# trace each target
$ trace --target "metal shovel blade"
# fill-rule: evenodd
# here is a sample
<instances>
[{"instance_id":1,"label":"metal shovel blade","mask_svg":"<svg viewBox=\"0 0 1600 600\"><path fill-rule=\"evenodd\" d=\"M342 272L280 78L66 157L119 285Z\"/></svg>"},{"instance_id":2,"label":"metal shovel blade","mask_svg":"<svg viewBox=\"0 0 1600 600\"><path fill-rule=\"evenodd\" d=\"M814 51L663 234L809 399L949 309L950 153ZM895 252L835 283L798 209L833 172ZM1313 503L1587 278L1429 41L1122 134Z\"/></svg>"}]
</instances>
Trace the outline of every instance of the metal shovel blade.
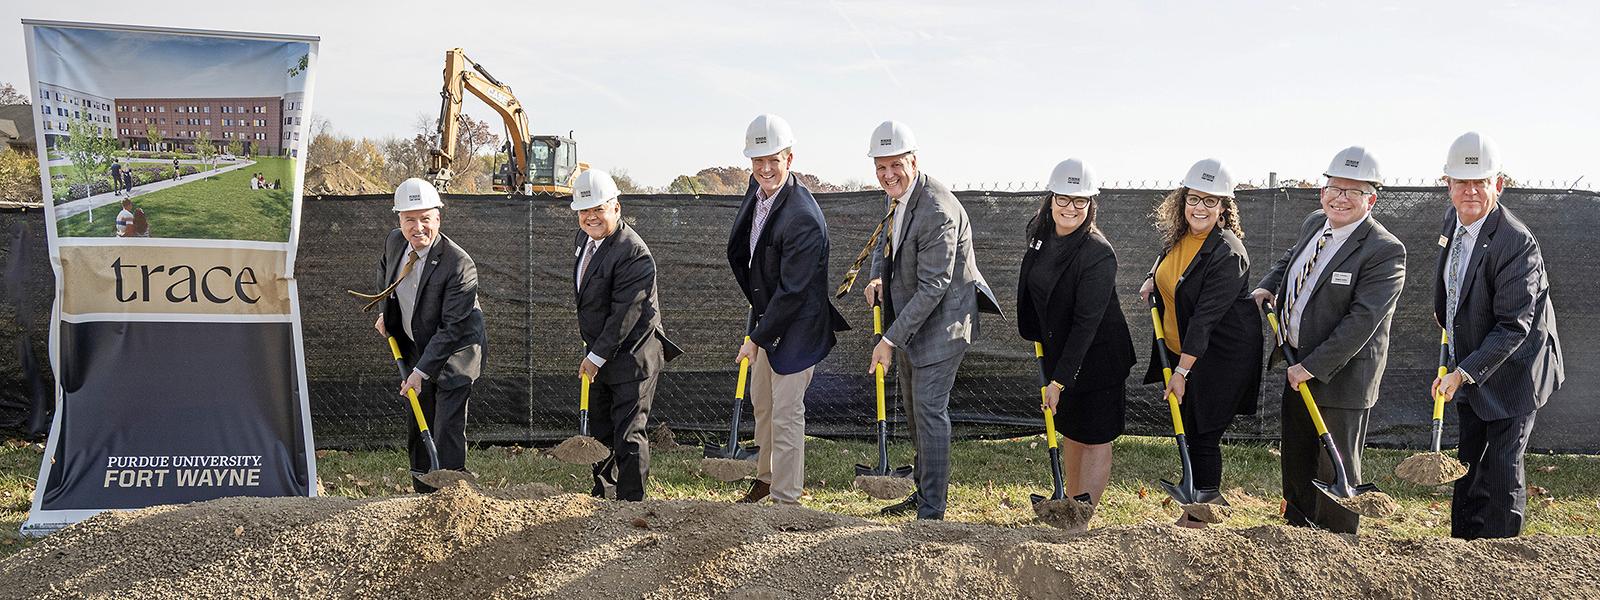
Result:
<instances>
[{"instance_id":1,"label":"metal shovel blade","mask_svg":"<svg viewBox=\"0 0 1600 600\"><path fill-rule=\"evenodd\" d=\"M855 464L855 476L882 476L908 478L914 477L914 467L909 465L891 469L877 467L859 464Z\"/></svg>"},{"instance_id":2,"label":"metal shovel blade","mask_svg":"<svg viewBox=\"0 0 1600 600\"><path fill-rule=\"evenodd\" d=\"M707 441L704 445L704 458L721 458L737 460L752 460L759 454L759 447L751 446L747 447L736 445L730 446Z\"/></svg>"}]
</instances>

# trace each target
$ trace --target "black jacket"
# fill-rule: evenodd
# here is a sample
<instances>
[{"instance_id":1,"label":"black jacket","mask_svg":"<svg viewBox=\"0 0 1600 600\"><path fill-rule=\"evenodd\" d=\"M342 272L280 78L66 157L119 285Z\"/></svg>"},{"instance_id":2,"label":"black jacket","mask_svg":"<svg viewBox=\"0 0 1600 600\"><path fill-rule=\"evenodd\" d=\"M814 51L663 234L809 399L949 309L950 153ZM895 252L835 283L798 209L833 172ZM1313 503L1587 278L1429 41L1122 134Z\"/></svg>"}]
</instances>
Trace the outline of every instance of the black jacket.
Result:
<instances>
[{"instance_id":1,"label":"black jacket","mask_svg":"<svg viewBox=\"0 0 1600 600\"><path fill-rule=\"evenodd\" d=\"M1454 324L1454 344L1457 367L1469 374L1478 384L1461 386L1455 399L1467 401L1480 419L1495 420L1528 414L1543 405L1564 381L1564 365L1553 306L1549 296L1550 286L1539 245L1528 227L1502 205L1485 217L1463 279ZM1435 317L1442 326L1446 313L1445 269L1456 226L1456 211L1447 209L1441 228L1443 246L1436 264Z\"/></svg>"},{"instance_id":2,"label":"black jacket","mask_svg":"<svg viewBox=\"0 0 1600 600\"><path fill-rule=\"evenodd\" d=\"M752 178L732 228L727 248L727 257L735 278L752 308L754 328L749 334L753 342L767 351L773 370L780 374L791 374L810 368L822 360L836 344L835 332L850 329L848 324L829 299L828 267L829 247L827 226L821 210L810 192L791 175L774 198L752 257L749 241L755 211L758 186Z\"/></svg>"},{"instance_id":3,"label":"black jacket","mask_svg":"<svg viewBox=\"0 0 1600 600\"><path fill-rule=\"evenodd\" d=\"M1064 259L1055 264L1046 264L1038 260L1044 240L1031 239L1023 258L1019 277L1017 316L1020 336L1027 340L1041 343L1049 378L1064 385L1064 394L1123 386L1136 360L1130 332L1115 290L1117 260L1113 248L1103 236L1091 231L1063 241L1073 246L1065 249ZM1044 269L1057 280L1044 298L1034 298L1028 283L1035 269ZM1048 306L1047 316L1041 323L1037 305Z\"/></svg>"},{"instance_id":4,"label":"black jacket","mask_svg":"<svg viewBox=\"0 0 1600 600\"><path fill-rule=\"evenodd\" d=\"M587 266L581 290L575 290L578 324L586 350L606 360L594 380L601 383L621 383L643 379L658 374L666 363L683 352L666 337L660 322L655 263L648 247L631 227L621 222L617 230L602 242ZM583 249L591 239L581 229L575 236L574 274L581 262Z\"/></svg>"},{"instance_id":5,"label":"black jacket","mask_svg":"<svg viewBox=\"0 0 1600 600\"><path fill-rule=\"evenodd\" d=\"M1159 292L1155 293L1158 310L1175 310L1182 352L1198 358L1187 381L1184 406L1196 421L1189 427L1192 433L1210 432L1228 426L1235 414L1253 414L1257 408L1263 362L1263 332L1260 314L1250 295L1249 257L1242 242L1231 230L1218 226L1207 238L1179 281L1175 295L1176 307L1166 307L1161 304ZM1162 382L1161 359L1152 353L1144 383ZM1152 352L1164 352L1166 347L1152 340Z\"/></svg>"},{"instance_id":6,"label":"black jacket","mask_svg":"<svg viewBox=\"0 0 1600 600\"><path fill-rule=\"evenodd\" d=\"M407 365L420 371L440 388L453 389L469 385L479 377L485 342L484 318L477 302L477 275L475 263L465 251L441 233L423 263L411 325L415 340L408 338L401 320L401 311L395 295L391 294L383 303L383 317L386 330L396 339ZM376 281L379 288L387 288L398 274L402 260L411 247L398 227L387 237L383 257L378 264Z\"/></svg>"}]
</instances>

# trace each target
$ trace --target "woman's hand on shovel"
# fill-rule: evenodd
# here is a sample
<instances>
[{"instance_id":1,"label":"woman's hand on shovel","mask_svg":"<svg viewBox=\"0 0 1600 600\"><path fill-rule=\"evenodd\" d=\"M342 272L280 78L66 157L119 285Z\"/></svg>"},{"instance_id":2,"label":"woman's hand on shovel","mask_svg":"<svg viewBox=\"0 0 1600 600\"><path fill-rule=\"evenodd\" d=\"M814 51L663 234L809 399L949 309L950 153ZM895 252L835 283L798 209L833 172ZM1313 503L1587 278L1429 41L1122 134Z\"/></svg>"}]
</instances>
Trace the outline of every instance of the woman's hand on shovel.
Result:
<instances>
[{"instance_id":1,"label":"woman's hand on shovel","mask_svg":"<svg viewBox=\"0 0 1600 600\"><path fill-rule=\"evenodd\" d=\"M1053 411L1055 411L1058 405L1062 389L1064 389L1054 381L1049 381L1045 387L1045 394L1043 400L1043 408Z\"/></svg>"}]
</instances>

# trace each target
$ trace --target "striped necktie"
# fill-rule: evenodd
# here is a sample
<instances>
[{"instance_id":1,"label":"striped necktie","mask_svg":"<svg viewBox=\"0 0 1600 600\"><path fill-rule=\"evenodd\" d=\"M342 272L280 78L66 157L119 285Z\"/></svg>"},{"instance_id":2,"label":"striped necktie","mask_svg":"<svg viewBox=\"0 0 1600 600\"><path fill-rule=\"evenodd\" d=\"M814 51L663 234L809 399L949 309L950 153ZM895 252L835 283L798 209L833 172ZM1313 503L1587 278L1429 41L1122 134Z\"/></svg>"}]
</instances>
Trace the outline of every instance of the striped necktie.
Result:
<instances>
[{"instance_id":1,"label":"striped necktie","mask_svg":"<svg viewBox=\"0 0 1600 600\"><path fill-rule=\"evenodd\" d=\"M1294 324L1295 305L1307 289L1311 274L1315 271L1322 252L1334 234L1331 228L1325 228L1318 240L1312 255L1301 270L1297 274L1288 299L1283 309L1283 320L1285 325L1289 330L1291 341L1297 341L1298 335L1298 328Z\"/></svg>"},{"instance_id":2,"label":"striped necktie","mask_svg":"<svg viewBox=\"0 0 1600 600\"><path fill-rule=\"evenodd\" d=\"M880 236L886 230L886 225L892 230L892 222L899 202L899 198L892 198L888 210L854 261L836 290L836 298L842 298L851 290L861 268L870 255ZM885 243L885 254L887 257L891 243Z\"/></svg>"},{"instance_id":3,"label":"striped necktie","mask_svg":"<svg viewBox=\"0 0 1600 600\"><path fill-rule=\"evenodd\" d=\"M1455 359L1453 326L1458 306L1460 281L1460 266L1462 258L1462 243L1467 230L1465 226L1458 226L1447 262L1446 283L1446 319L1445 326L1449 334L1446 339L1452 363Z\"/></svg>"}]
</instances>

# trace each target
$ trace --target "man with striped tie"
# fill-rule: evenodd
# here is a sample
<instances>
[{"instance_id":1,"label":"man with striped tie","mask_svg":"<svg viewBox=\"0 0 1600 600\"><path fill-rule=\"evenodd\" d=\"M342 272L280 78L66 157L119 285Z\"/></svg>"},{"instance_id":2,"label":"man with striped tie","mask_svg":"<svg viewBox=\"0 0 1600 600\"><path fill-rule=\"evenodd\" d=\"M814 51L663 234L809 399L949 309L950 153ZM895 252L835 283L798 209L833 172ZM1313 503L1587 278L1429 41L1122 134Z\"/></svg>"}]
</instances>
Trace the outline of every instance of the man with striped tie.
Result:
<instances>
[{"instance_id":1,"label":"man with striped tie","mask_svg":"<svg viewBox=\"0 0 1600 600\"><path fill-rule=\"evenodd\" d=\"M752 178L731 229L726 253L734 276L751 308L750 330L733 361L750 360L750 393L756 421L757 474L749 492L737 502L750 503L769 498L774 503L797 504L803 492L805 447L805 397L815 365L827 356L836 343L835 333L849 327L828 298L827 272L829 255L828 230L822 211L810 192L789 171L794 159L794 137L788 123L777 115L762 114L747 126L744 154L751 161Z\"/></svg>"},{"instance_id":2,"label":"man with striped tie","mask_svg":"<svg viewBox=\"0 0 1600 600\"><path fill-rule=\"evenodd\" d=\"M1435 391L1454 401L1460 418L1459 459L1468 466L1468 474L1455 482L1451 511L1452 536L1467 539L1516 537L1522 530L1526 500L1523 460L1538 410L1564 382L1564 367L1548 279L1539 244L1525 223L1497 201L1505 184L1494 145L1487 137L1470 131L1453 142L1444 168L1451 204L1441 223L1440 251L1435 278L1435 317L1446 330L1453 370L1434 382Z\"/></svg>"},{"instance_id":3,"label":"man with striped tie","mask_svg":"<svg viewBox=\"0 0 1600 600\"><path fill-rule=\"evenodd\" d=\"M1382 180L1376 159L1361 146L1340 150L1325 172L1327 180L1320 197L1322 209L1312 212L1303 223L1297 243L1278 259L1251 295L1259 302L1272 298L1287 338L1301 361L1288 367L1281 417L1281 469L1286 521L1291 525L1317 527L1340 533L1356 533L1360 517L1338 505L1314 488L1313 479L1333 481L1333 469L1298 391L1301 384L1310 386L1328 430L1341 454L1351 484L1359 484L1369 411L1375 404L1387 357L1391 321L1404 283L1406 250L1402 243L1371 215ZM1275 350L1273 361L1283 356Z\"/></svg>"}]
</instances>

